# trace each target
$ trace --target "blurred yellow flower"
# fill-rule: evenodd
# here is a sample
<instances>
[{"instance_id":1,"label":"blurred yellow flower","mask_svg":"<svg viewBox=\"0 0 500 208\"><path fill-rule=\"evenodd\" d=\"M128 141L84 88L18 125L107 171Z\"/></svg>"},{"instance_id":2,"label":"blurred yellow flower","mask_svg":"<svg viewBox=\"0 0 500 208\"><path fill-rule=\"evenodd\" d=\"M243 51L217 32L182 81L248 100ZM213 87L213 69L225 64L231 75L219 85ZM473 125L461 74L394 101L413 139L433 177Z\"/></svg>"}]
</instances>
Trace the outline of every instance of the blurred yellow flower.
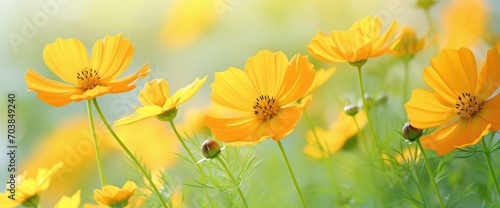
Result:
<instances>
[{"instance_id":1,"label":"blurred yellow flower","mask_svg":"<svg viewBox=\"0 0 500 208\"><path fill-rule=\"evenodd\" d=\"M252 143L259 142L269 137L276 141L282 140L285 135L291 132L301 117L303 109L309 104L309 98L300 104L296 102L305 94L312 84L315 78L315 70L306 56L296 55L289 61L285 54L278 52L274 53L267 50L263 50L247 60L244 71L234 67L222 72L215 73L215 81L211 84L212 92L211 98L213 102L226 107L240 115L230 118L217 118L206 116L205 122L217 139L229 143Z\"/></svg>"},{"instance_id":2,"label":"blurred yellow flower","mask_svg":"<svg viewBox=\"0 0 500 208\"><path fill-rule=\"evenodd\" d=\"M170 96L170 91L168 83L164 78L152 80L146 83L144 89L141 90L139 94L139 100L144 107L135 106L136 112L119 120L115 121L115 125L123 125L133 123L151 117L156 117L162 120L169 120L176 116L178 106L188 100L197 93L201 86L205 83L207 76L200 80L198 78L191 84L177 91L174 95Z\"/></svg>"},{"instance_id":3,"label":"blurred yellow flower","mask_svg":"<svg viewBox=\"0 0 500 208\"><path fill-rule=\"evenodd\" d=\"M27 206L35 207L39 204L41 193L48 188L52 176L63 166L63 162L59 162L50 169L42 168L38 169L36 177L27 178L27 174L26 172L19 176L14 179L16 186L13 188L15 192L13 196L14 200L9 197L12 193L8 190L10 187L8 183L6 186L6 192L0 194L0 204L4 207L16 207L20 205Z\"/></svg>"},{"instance_id":4,"label":"blurred yellow flower","mask_svg":"<svg viewBox=\"0 0 500 208\"><path fill-rule=\"evenodd\" d=\"M127 181L121 189L115 186L109 185L104 186L102 190L98 189L94 190L94 198L99 204L104 205L111 207L124 207L129 204L129 199L135 194L137 187L135 183L131 181Z\"/></svg>"},{"instance_id":5,"label":"blurred yellow flower","mask_svg":"<svg viewBox=\"0 0 500 208\"><path fill-rule=\"evenodd\" d=\"M307 136L307 141L308 143L304 150L306 154L315 159L319 159L323 158L340 150L346 142L349 139L356 135L358 132L356 125L352 116L350 116L343 112L341 112L337 119L333 122L328 130L320 128L316 128L312 131L308 131ZM360 129L363 129L367 122L366 113L362 110L355 115L356 120L358 123ZM319 141L317 141L316 136L317 136Z\"/></svg>"},{"instance_id":6,"label":"blurred yellow flower","mask_svg":"<svg viewBox=\"0 0 500 208\"><path fill-rule=\"evenodd\" d=\"M55 204L54 207L55 208L78 208L80 203L80 190L78 190L74 195L70 197L64 196L60 199L60 201Z\"/></svg>"},{"instance_id":7,"label":"blurred yellow flower","mask_svg":"<svg viewBox=\"0 0 500 208\"><path fill-rule=\"evenodd\" d=\"M500 84L500 55L498 46L488 50L486 62L478 75L474 56L469 49L463 48L459 50L445 49L436 57L432 58L432 65L424 69L424 80L432 90L431 92L423 89L413 90L411 99L405 105L409 120L412 126L421 129L437 127L442 127L431 134L420 137L421 144L426 148L434 150L440 155L448 153L456 148L461 148L476 144L489 130L496 131L500 130L500 95L492 96Z\"/></svg>"},{"instance_id":8,"label":"blurred yellow flower","mask_svg":"<svg viewBox=\"0 0 500 208\"><path fill-rule=\"evenodd\" d=\"M89 60L86 49L83 43L75 38L67 39L58 38L53 44L48 44L43 51L43 55L45 62L49 69L68 84L50 80L39 75L29 67L25 79L29 90L36 91L39 99L44 101L53 106L62 106L74 101L88 100L109 93L119 93L129 91L135 88L135 81L146 76L149 71L147 63L139 70L133 74L123 78L117 79L126 69L131 61L134 49L129 39L124 39L121 34L114 36L107 36L102 40L96 41L93 47L91 59Z\"/></svg>"},{"instance_id":9,"label":"blurred yellow flower","mask_svg":"<svg viewBox=\"0 0 500 208\"><path fill-rule=\"evenodd\" d=\"M337 70L336 67L332 67L328 69L320 69L316 71L316 74L313 82L310 87L304 95L303 97L305 97L309 95L315 90L325 83L336 71Z\"/></svg>"},{"instance_id":10,"label":"blurred yellow flower","mask_svg":"<svg viewBox=\"0 0 500 208\"><path fill-rule=\"evenodd\" d=\"M409 59L413 58L415 54L424 48L426 43L426 36L422 37L421 39L417 39L416 34L416 33L411 27L405 26L401 29L401 33L396 40L391 46L391 51L390 51L394 56L401 57Z\"/></svg>"},{"instance_id":11,"label":"blurred yellow flower","mask_svg":"<svg viewBox=\"0 0 500 208\"><path fill-rule=\"evenodd\" d=\"M462 47L470 47L477 43L478 41L484 33L487 26L488 16L489 16L486 4L484 0L455 0L450 2L447 7L443 9L442 16L442 34L443 40L439 41L442 43L441 48L446 49L458 49Z\"/></svg>"},{"instance_id":12,"label":"blurred yellow flower","mask_svg":"<svg viewBox=\"0 0 500 208\"><path fill-rule=\"evenodd\" d=\"M391 49L389 47L392 42L391 38L396 30L398 25L396 21L393 21L385 33L381 35L381 18L368 16L356 22L346 31L332 31L328 36L319 31L307 46L309 53L314 57L323 61L330 62L343 62L354 63L366 60L371 57L375 57L380 56L386 53Z\"/></svg>"}]
</instances>

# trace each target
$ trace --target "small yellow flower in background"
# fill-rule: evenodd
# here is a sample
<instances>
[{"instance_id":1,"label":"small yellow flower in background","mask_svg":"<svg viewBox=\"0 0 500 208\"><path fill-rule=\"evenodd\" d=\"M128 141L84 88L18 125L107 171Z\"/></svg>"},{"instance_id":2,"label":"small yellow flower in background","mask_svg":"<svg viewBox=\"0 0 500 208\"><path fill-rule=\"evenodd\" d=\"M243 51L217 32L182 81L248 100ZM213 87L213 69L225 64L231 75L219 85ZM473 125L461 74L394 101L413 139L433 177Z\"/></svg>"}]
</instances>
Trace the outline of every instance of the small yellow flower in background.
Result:
<instances>
[{"instance_id":1,"label":"small yellow flower in background","mask_svg":"<svg viewBox=\"0 0 500 208\"><path fill-rule=\"evenodd\" d=\"M36 207L39 203L42 192L47 189L50 184L51 177L63 166L63 162L59 162L50 169L42 168L38 169L36 177L27 178L27 173L23 173L23 174L15 178L16 186L14 189L14 200L8 197L12 194L8 189L10 188L9 184L6 185L6 193L0 193L0 204L4 207L16 207L20 205L30 207Z\"/></svg>"},{"instance_id":2,"label":"small yellow flower in background","mask_svg":"<svg viewBox=\"0 0 500 208\"><path fill-rule=\"evenodd\" d=\"M55 208L78 208L80 203L80 190L78 190L74 195L70 197L64 196L60 199L60 201L55 204L54 207Z\"/></svg>"},{"instance_id":3,"label":"small yellow flower in background","mask_svg":"<svg viewBox=\"0 0 500 208\"><path fill-rule=\"evenodd\" d=\"M337 71L336 67L332 67L328 69L320 69L316 71L315 79L310 87L304 95L303 97L305 97L309 95L315 90L321 86L328 80L329 80L332 75Z\"/></svg>"},{"instance_id":4,"label":"small yellow flower in background","mask_svg":"<svg viewBox=\"0 0 500 208\"><path fill-rule=\"evenodd\" d=\"M136 112L133 114L119 120L115 121L115 125L123 125L133 123L151 117L157 117L158 119L166 121L172 119L176 116L178 106L188 100L197 93L201 86L205 83L207 76L200 80L198 78L191 84L178 90L174 95L170 96L170 91L168 83L164 78L154 80L147 82L139 94L139 100L144 107L135 106Z\"/></svg>"},{"instance_id":5,"label":"small yellow flower in background","mask_svg":"<svg viewBox=\"0 0 500 208\"><path fill-rule=\"evenodd\" d=\"M491 97L500 84L500 55L498 46L488 50L486 62L478 75L474 56L469 49L463 48L459 50L445 49L431 61L432 65L424 69L424 80L432 91L421 89L413 90L411 99L405 105L409 120L412 126L421 129L441 127L433 133L421 137L420 142L426 148L434 150L441 156L457 148L461 148L476 144L489 130L498 131L500 127L500 96L496 95Z\"/></svg>"},{"instance_id":6,"label":"small yellow flower in background","mask_svg":"<svg viewBox=\"0 0 500 208\"><path fill-rule=\"evenodd\" d=\"M391 51L389 52L395 56L410 59L412 59L416 53L420 51L425 47L426 41L426 36L422 37L421 39L417 39L416 33L411 27L405 26L401 28L401 33L396 40L391 46Z\"/></svg>"},{"instance_id":7,"label":"small yellow flower in background","mask_svg":"<svg viewBox=\"0 0 500 208\"><path fill-rule=\"evenodd\" d=\"M443 9L442 16L442 40L440 40L441 48L446 49L458 49L462 47L471 47L478 43L485 32L487 25L489 15L485 0L455 0L450 2L447 7Z\"/></svg>"},{"instance_id":8,"label":"small yellow flower in background","mask_svg":"<svg viewBox=\"0 0 500 208\"><path fill-rule=\"evenodd\" d=\"M103 189L98 189L94 190L94 199L101 205L112 207L126 207L129 203L129 199L135 194L137 187L135 183L131 181L127 181L121 189L115 186L109 185L104 186Z\"/></svg>"},{"instance_id":9,"label":"small yellow flower in background","mask_svg":"<svg viewBox=\"0 0 500 208\"><path fill-rule=\"evenodd\" d=\"M323 158L327 156L326 154L332 154L340 150L348 140L357 134L358 130L354 121L353 117L341 111L337 119L333 122L328 130L320 128L316 128L312 131L308 131L306 139L308 143L304 150L306 154L315 159L319 159ZM366 113L362 110L355 115L356 120L358 123L360 129L363 129L367 122ZM318 141L316 138L317 135Z\"/></svg>"},{"instance_id":10,"label":"small yellow flower in background","mask_svg":"<svg viewBox=\"0 0 500 208\"><path fill-rule=\"evenodd\" d=\"M393 43L392 37L396 31L398 25L396 21L392 21L392 22L387 30L384 34L380 34L382 25L381 24L381 18L368 16L356 22L346 31L332 31L328 36L321 32L318 32L308 45L307 48L310 54L317 59L328 62L343 62L354 63L366 60L371 57L378 57L390 51L389 45Z\"/></svg>"},{"instance_id":11,"label":"small yellow flower in background","mask_svg":"<svg viewBox=\"0 0 500 208\"><path fill-rule=\"evenodd\" d=\"M309 104L309 98L300 104L296 102L305 94L312 84L315 78L315 70L306 56L296 55L289 61L285 54L278 52L274 53L267 50L263 50L247 60L244 71L234 67L222 72L215 73L215 81L211 84L212 92L211 98L214 103L221 105L237 113L236 117L226 118L215 118L207 114L205 122L217 139L227 143L240 144L244 143L248 144L259 142L269 137L278 142L291 132L301 117L303 109Z\"/></svg>"},{"instance_id":12,"label":"small yellow flower in background","mask_svg":"<svg viewBox=\"0 0 500 208\"><path fill-rule=\"evenodd\" d=\"M115 36L107 36L102 40L96 41L93 47L91 59L89 61L87 51L83 43L75 38L65 39L58 38L53 44L47 44L43 52L44 61L51 71L67 83L50 80L39 75L29 67L25 79L29 90L34 91L38 93L38 98L53 106L63 106L74 101L88 100L109 93L119 93L129 91L135 88L135 81L146 76L150 69L147 64L143 65L138 71L124 78L118 78L127 68L131 61L134 49L129 40L124 38L120 34Z\"/></svg>"}]
</instances>

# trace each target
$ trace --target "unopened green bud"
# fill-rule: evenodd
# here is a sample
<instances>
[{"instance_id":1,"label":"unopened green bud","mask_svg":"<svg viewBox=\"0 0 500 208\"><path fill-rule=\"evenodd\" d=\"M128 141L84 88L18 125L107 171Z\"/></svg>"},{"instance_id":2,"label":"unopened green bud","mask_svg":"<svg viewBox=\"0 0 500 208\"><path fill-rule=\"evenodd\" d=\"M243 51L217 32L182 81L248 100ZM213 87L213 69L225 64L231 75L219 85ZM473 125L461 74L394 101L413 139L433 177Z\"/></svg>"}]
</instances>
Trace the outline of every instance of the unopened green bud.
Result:
<instances>
[{"instance_id":1,"label":"unopened green bud","mask_svg":"<svg viewBox=\"0 0 500 208\"><path fill-rule=\"evenodd\" d=\"M352 105L348 105L343 107L343 111L348 115L351 116L355 116L359 111L359 107L357 105L351 104Z\"/></svg>"},{"instance_id":2,"label":"unopened green bud","mask_svg":"<svg viewBox=\"0 0 500 208\"><path fill-rule=\"evenodd\" d=\"M418 7L426 10L432 8L435 4L438 1L436 0L416 0L415 5Z\"/></svg>"},{"instance_id":3,"label":"unopened green bud","mask_svg":"<svg viewBox=\"0 0 500 208\"><path fill-rule=\"evenodd\" d=\"M221 149L219 144L214 140L212 139L208 139L203 142L201 147L202 151L203 154L205 158L210 159L217 157L221 151L219 150Z\"/></svg>"},{"instance_id":4,"label":"unopened green bud","mask_svg":"<svg viewBox=\"0 0 500 208\"><path fill-rule=\"evenodd\" d=\"M176 108L169 110L161 114L156 116L156 118L162 121L170 121L174 119L176 117L178 109Z\"/></svg>"},{"instance_id":5,"label":"unopened green bud","mask_svg":"<svg viewBox=\"0 0 500 208\"><path fill-rule=\"evenodd\" d=\"M406 140L411 141L413 141L421 137L423 132L421 129L418 129L414 127L409 123L411 122L406 122L403 127L402 130L402 134Z\"/></svg>"}]
</instances>

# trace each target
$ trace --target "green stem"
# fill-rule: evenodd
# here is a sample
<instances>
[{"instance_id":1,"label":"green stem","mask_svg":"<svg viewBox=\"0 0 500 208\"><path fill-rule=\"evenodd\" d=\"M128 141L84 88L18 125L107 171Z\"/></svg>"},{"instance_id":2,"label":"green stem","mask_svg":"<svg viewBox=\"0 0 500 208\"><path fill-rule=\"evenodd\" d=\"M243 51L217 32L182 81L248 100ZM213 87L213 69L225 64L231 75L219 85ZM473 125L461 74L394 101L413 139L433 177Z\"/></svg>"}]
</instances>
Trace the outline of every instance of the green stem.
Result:
<instances>
[{"instance_id":1,"label":"green stem","mask_svg":"<svg viewBox=\"0 0 500 208\"><path fill-rule=\"evenodd\" d=\"M101 187L104 187L105 184L104 179L104 173L102 168L102 164L99 151L97 139L93 117L92 111L91 102L90 100L87 100L87 107L89 120L93 137L95 151L96 153L96 157L98 169L99 177L101 185Z\"/></svg>"},{"instance_id":2,"label":"green stem","mask_svg":"<svg viewBox=\"0 0 500 208\"><path fill-rule=\"evenodd\" d=\"M242 201L245 207L248 208L248 205L244 196L241 190L239 185L230 171L224 162L221 158L222 157L216 157L219 162L220 162L223 167L234 184L237 188L237 190Z\"/></svg>"},{"instance_id":3,"label":"green stem","mask_svg":"<svg viewBox=\"0 0 500 208\"><path fill-rule=\"evenodd\" d=\"M173 121L173 119L168 120L168 121L176 135L178 139L186 151L189 155L194 164L195 163L197 162L196 159L192 153L189 149L184 141L178 132Z\"/></svg>"},{"instance_id":4,"label":"green stem","mask_svg":"<svg viewBox=\"0 0 500 208\"><path fill-rule=\"evenodd\" d=\"M434 175L429 162L426 154L419 140L416 141L416 142L420 150L425 162L426 168L428 172L431 182L432 183L435 190L437 196L439 200L440 206L442 208L446 207L445 206L444 204L440 193L436 182L435 181Z\"/></svg>"},{"instance_id":5,"label":"green stem","mask_svg":"<svg viewBox=\"0 0 500 208\"><path fill-rule=\"evenodd\" d=\"M405 72L404 77L403 96L403 103L405 103L409 98L408 99L409 87L409 60L406 56L403 61L404 61L404 68Z\"/></svg>"},{"instance_id":6,"label":"green stem","mask_svg":"<svg viewBox=\"0 0 500 208\"><path fill-rule=\"evenodd\" d=\"M293 172L290 165L284 149L280 141L277 141L277 143L279 147L284 160L288 169L290 175L292 179L296 190L300 198L302 204L304 208L308 207L307 206L304 199L297 182Z\"/></svg>"},{"instance_id":7,"label":"green stem","mask_svg":"<svg viewBox=\"0 0 500 208\"><path fill-rule=\"evenodd\" d=\"M96 99L92 99L92 100L97 111L102 120L107 128L114 138L119 144L121 147L140 170L146 178L150 184L150 185L153 189L153 190L158 197L164 207L167 207L167 205L161 194L159 192L157 188L153 182L151 178L151 175L144 169L140 163L136 158L121 140L109 124L106 119L102 112Z\"/></svg>"},{"instance_id":8,"label":"green stem","mask_svg":"<svg viewBox=\"0 0 500 208\"><path fill-rule=\"evenodd\" d=\"M357 120L355 117L356 116L352 116L354 122L357 130L358 131L358 135L359 143L361 143L361 145L365 150L368 154L368 148L365 140L367 139L365 138L363 132L362 134L362 129L361 129Z\"/></svg>"},{"instance_id":9,"label":"green stem","mask_svg":"<svg viewBox=\"0 0 500 208\"><path fill-rule=\"evenodd\" d=\"M482 140L482 144L484 151L483 151L489 171L491 177L494 183L493 183L498 196L498 199L500 199L500 189L496 175L494 171L494 169L491 162L490 153L484 140L484 137ZM500 203L498 203L498 204L500 208Z\"/></svg>"},{"instance_id":10,"label":"green stem","mask_svg":"<svg viewBox=\"0 0 500 208\"><path fill-rule=\"evenodd\" d=\"M381 151L380 146L378 142L378 139L373 128L370 111L365 98L363 84L361 67L359 64L357 67L358 74L357 72L358 78L358 83L361 97L363 105L362 106L365 111L367 119L367 122L374 141L375 148L376 148L378 153L382 152Z\"/></svg>"}]
</instances>

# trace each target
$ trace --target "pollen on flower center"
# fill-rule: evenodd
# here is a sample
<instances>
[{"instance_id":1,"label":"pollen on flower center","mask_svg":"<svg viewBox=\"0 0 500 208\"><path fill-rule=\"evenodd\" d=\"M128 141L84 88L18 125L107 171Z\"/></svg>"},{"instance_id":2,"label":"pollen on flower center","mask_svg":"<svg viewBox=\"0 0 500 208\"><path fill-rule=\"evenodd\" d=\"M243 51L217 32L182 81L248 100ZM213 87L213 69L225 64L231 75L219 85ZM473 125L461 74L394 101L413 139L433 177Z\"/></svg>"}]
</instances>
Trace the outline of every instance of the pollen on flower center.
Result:
<instances>
[{"instance_id":1,"label":"pollen on flower center","mask_svg":"<svg viewBox=\"0 0 500 208\"><path fill-rule=\"evenodd\" d=\"M469 93L462 93L462 94L458 96L458 102L454 105L457 110L457 115L459 115L463 118L470 118L473 116L477 113L478 113L480 107L482 103L479 101L477 97L472 95Z\"/></svg>"},{"instance_id":2,"label":"pollen on flower center","mask_svg":"<svg viewBox=\"0 0 500 208\"><path fill-rule=\"evenodd\" d=\"M100 78L99 74L96 70L92 69L84 69L77 73L78 84L77 82L78 87L84 90L89 90L95 88L99 83Z\"/></svg>"},{"instance_id":3,"label":"pollen on flower center","mask_svg":"<svg viewBox=\"0 0 500 208\"><path fill-rule=\"evenodd\" d=\"M256 101L254 107L253 105L254 113L258 119L263 120L267 120L271 118L276 115L277 115L278 111L281 107L276 103L275 98L271 97L267 95L261 95L260 97L256 98Z\"/></svg>"}]
</instances>

